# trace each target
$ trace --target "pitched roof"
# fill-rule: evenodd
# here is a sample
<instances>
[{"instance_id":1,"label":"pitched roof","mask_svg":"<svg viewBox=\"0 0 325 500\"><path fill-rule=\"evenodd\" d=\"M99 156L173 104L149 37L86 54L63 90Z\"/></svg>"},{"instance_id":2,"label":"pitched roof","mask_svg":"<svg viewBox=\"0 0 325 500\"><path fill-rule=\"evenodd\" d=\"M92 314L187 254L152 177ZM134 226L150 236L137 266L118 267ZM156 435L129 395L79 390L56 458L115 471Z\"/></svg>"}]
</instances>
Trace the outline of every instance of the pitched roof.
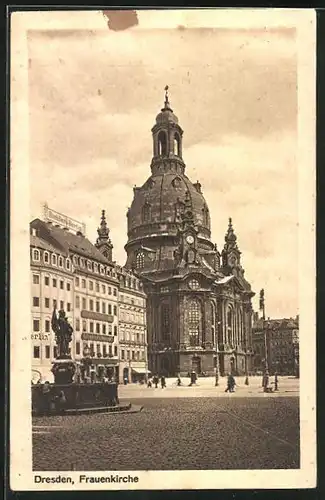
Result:
<instances>
[{"instance_id":1,"label":"pitched roof","mask_svg":"<svg viewBox=\"0 0 325 500\"><path fill-rule=\"evenodd\" d=\"M58 253L58 252L62 253L66 253L67 252L62 252L62 248L58 248L39 237L34 235L30 235L30 245L34 247L49 251Z\"/></svg>"},{"instance_id":2,"label":"pitched roof","mask_svg":"<svg viewBox=\"0 0 325 500\"><path fill-rule=\"evenodd\" d=\"M90 258L105 264L112 264L85 236L74 234L67 230L49 223L40 220L40 219L36 219L30 223L32 227L38 227L41 233L40 235L42 239L58 242L59 247L60 246L68 252L78 253L79 255Z\"/></svg>"}]
</instances>

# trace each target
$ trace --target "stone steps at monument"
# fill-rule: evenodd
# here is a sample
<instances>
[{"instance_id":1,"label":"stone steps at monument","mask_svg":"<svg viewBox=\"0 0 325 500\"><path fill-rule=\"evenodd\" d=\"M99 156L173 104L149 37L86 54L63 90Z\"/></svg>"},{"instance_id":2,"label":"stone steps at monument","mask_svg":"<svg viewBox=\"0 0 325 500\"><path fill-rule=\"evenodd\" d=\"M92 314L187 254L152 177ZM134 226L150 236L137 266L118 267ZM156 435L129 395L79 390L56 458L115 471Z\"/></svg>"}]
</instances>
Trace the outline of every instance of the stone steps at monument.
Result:
<instances>
[{"instance_id":1,"label":"stone steps at monument","mask_svg":"<svg viewBox=\"0 0 325 500\"><path fill-rule=\"evenodd\" d=\"M68 409L63 413L66 415L92 414L95 413L137 413L142 411L143 407L138 405L125 404L111 407L104 406L102 407L89 407L73 409Z\"/></svg>"}]
</instances>

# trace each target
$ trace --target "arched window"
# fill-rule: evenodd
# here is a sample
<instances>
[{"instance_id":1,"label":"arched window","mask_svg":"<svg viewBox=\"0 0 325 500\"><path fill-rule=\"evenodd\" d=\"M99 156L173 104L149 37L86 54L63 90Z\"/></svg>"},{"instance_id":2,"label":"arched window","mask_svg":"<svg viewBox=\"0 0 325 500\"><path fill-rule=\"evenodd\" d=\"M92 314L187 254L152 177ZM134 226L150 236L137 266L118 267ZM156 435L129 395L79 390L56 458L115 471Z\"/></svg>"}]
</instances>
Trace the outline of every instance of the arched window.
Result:
<instances>
[{"instance_id":1,"label":"arched window","mask_svg":"<svg viewBox=\"0 0 325 500\"><path fill-rule=\"evenodd\" d=\"M178 133L175 133L174 138L173 151L175 155L180 156L181 156L180 143L180 138Z\"/></svg>"},{"instance_id":2,"label":"arched window","mask_svg":"<svg viewBox=\"0 0 325 500\"><path fill-rule=\"evenodd\" d=\"M231 306L229 306L227 312L227 343L232 344L233 344L233 310Z\"/></svg>"},{"instance_id":3,"label":"arched window","mask_svg":"<svg viewBox=\"0 0 325 500\"><path fill-rule=\"evenodd\" d=\"M55 266L57 265L57 256L54 254L52 254L52 265Z\"/></svg>"},{"instance_id":4,"label":"arched window","mask_svg":"<svg viewBox=\"0 0 325 500\"><path fill-rule=\"evenodd\" d=\"M39 250L33 250L33 260L38 261L40 260L40 254Z\"/></svg>"},{"instance_id":5,"label":"arched window","mask_svg":"<svg viewBox=\"0 0 325 500\"><path fill-rule=\"evenodd\" d=\"M70 270L71 266L71 262L69 258L67 258L66 261L66 266L67 270Z\"/></svg>"},{"instance_id":6,"label":"arched window","mask_svg":"<svg viewBox=\"0 0 325 500\"><path fill-rule=\"evenodd\" d=\"M216 337L216 330L217 326L216 321L216 312L215 305L212 301L210 304L211 323L212 342L214 346L215 345Z\"/></svg>"},{"instance_id":7,"label":"arched window","mask_svg":"<svg viewBox=\"0 0 325 500\"><path fill-rule=\"evenodd\" d=\"M45 263L49 263L49 254L48 252L44 252L43 257L44 255L44 261Z\"/></svg>"},{"instance_id":8,"label":"arched window","mask_svg":"<svg viewBox=\"0 0 325 500\"><path fill-rule=\"evenodd\" d=\"M136 268L143 268L144 266L144 256L143 252L139 252L136 256Z\"/></svg>"},{"instance_id":9,"label":"arched window","mask_svg":"<svg viewBox=\"0 0 325 500\"><path fill-rule=\"evenodd\" d=\"M63 259L60 255L58 263L59 265L59 267L63 267Z\"/></svg>"},{"instance_id":10,"label":"arched window","mask_svg":"<svg viewBox=\"0 0 325 500\"><path fill-rule=\"evenodd\" d=\"M170 313L170 309L168 304L162 304L161 309L161 331L162 335L161 337L162 341L170 341L171 331L170 317L171 317Z\"/></svg>"},{"instance_id":11,"label":"arched window","mask_svg":"<svg viewBox=\"0 0 325 500\"><path fill-rule=\"evenodd\" d=\"M161 156L165 156L167 153L167 141L166 134L164 131L160 131L158 135L158 155Z\"/></svg>"},{"instance_id":12,"label":"arched window","mask_svg":"<svg viewBox=\"0 0 325 500\"><path fill-rule=\"evenodd\" d=\"M142 212L142 216L143 222L149 222L151 219L151 205L147 202L146 202L143 207Z\"/></svg>"},{"instance_id":13,"label":"arched window","mask_svg":"<svg viewBox=\"0 0 325 500\"><path fill-rule=\"evenodd\" d=\"M200 334L201 328L201 310L200 303L196 300L190 300L187 311L188 316L189 334L190 345L195 346L199 345Z\"/></svg>"}]
</instances>

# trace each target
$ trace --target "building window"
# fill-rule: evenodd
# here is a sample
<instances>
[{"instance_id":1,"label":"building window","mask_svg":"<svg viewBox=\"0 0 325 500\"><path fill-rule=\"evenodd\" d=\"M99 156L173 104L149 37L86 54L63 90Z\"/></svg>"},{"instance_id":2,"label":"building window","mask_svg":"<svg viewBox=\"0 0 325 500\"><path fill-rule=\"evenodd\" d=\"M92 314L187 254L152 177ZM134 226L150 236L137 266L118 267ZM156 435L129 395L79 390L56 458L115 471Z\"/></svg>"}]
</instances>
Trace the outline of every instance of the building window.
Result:
<instances>
[{"instance_id":1,"label":"building window","mask_svg":"<svg viewBox=\"0 0 325 500\"><path fill-rule=\"evenodd\" d=\"M117 296L117 290L115 287L113 290L113 295L116 296Z\"/></svg>"},{"instance_id":2,"label":"building window","mask_svg":"<svg viewBox=\"0 0 325 500\"><path fill-rule=\"evenodd\" d=\"M93 281L89 281L89 290L93 291Z\"/></svg>"},{"instance_id":3,"label":"building window","mask_svg":"<svg viewBox=\"0 0 325 500\"><path fill-rule=\"evenodd\" d=\"M35 274L33 274L33 284L38 284L40 283L40 279L39 275Z\"/></svg>"},{"instance_id":4,"label":"building window","mask_svg":"<svg viewBox=\"0 0 325 500\"><path fill-rule=\"evenodd\" d=\"M110 286L108 288L108 294L111 295L112 294L112 290Z\"/></svg>"},{"instance_id":5,"label":"building window","mask_svg":"<svg viewBox=\"0 0 325 500\"><path fill-rule=\"evenodd\" d=\"M76 277L75 280L75 286L78 287L80 286L80 282L79 277Z\"/></svg>"},{"instance_id":6,"label":"building window","mask_svg":"<svg viewBox=\"0 0 325 500\"><path fill-rule=\"evenodd\" d=\"M59 267L61 267L62 269L63 265L63 259L60 255L58 262L59 262Z\"/></svg>"},{"instance_id":7,"label":"building window","mask_svg":"<svg viewBox=\"0 0 325 500\"><path fill-rule=\"evenodd\" d=\"M95 323L91 322L89 324L90 333L94 333L94 324Z\"/></svg>"},{"instance_id":8,"label":"building window","mask_svg":"<svg viewBox=\"0 0 325 500\"><path fill-rule=\"evenodd\" d=\"M94 310L94 303L92 299L90 299L89 302L89 310L92 311Z\"/></svg>"},{"instance_id":9,"label":"building window","mask_svg":"<svg viewBox=\"0 0 325 500\"><path fill-rule=\"evenodd\" d=\"M100 310L100 302L98 301L96 301L96 312L98 312L99 314Z\"/></svg>"},{"instance_id":10,"label":"building window","mask_svg":"<svg viewBox=\"0 0 325 500\"><path fill-rule=\"evenodd\" d=\"M125 351L123 350L120 351L121 355L121 359L124 360L125 358Z\"/></svg>"},{"instance_id":11,"label":"building window","mask_svg":"<svg viewBox=\"0 0 325 500\"><path fill-rule=\"evenodd\" d=\"M105 334L106 334L106 324L103 324L102 327L102 333Z\"/></svg>"},{"instance_id":12,"label":"building window","mask_svg":"<svg viewBox=\"0 0 325 500\"><path fill-rule=\"evenodd\" d=\"M80 297L78 296L76 296L75 302L75 306L78 310L80 307Z\"/></svg>"},{"instance_id":13,"label":"building window","mask_svg":"<svg viewBox=\"0 0 325 500\"><path fill-rule=\"evenodd\" d=\"M49 320L45 320L45 330L46 332L50 332L50 322Z\"/></svg>"},{"instance_id":14,"label":"building window","mask_svg":"<svg viewBox=\"0 0 325 500\"><path fill-rule=\"evenodd\" d=\"M62 280L60 280L60 289L62 289L63 291L64 287L64 281Z\"/></svg>"},{"instance_id":15,"label":"building window","mask_svg":"<svg viewBox=\"0 0 325 500\"><path fill-rule=\"evenodd\" d=\"M117 356L118 355L118 351L117 346L114 346L114 356Z\"/></svg>"},{"instance_id":16,"label":"building window","mask_svg":"<svg viewBox=\"0 0 325 500\"><path fill-rule=\"evenodd\" d=\"M104 266L101 265L100 268L100 274L104 274Z\"/></svg>"},{"instance_id":17,"label":"building window","mask_svg":"<svg viewBox=\"0 0 325 500\"><path fill-rule=\"evenodd\" d=\"M33 297L33 306L35 307L39 307L39 297Z\"/></svg>"},{"instance_id":18,"label":"building window","mask_svg":"<svg viewBox=\"0 0 325 500\"><path fill-rule=\"evenodd\" d=\"M110 324L108 324L108 335L112 335L112 325Z\"/></svg>"},{"instance_id":19,"label":"building window","mask_svg":"<svg viewBox=\"0 0 325 500\"><path fill-rule=\"evenodd\" d=\"M85 266L85 262L83 258L80 258L80 267L84 268Z\"/></svg>"},{"instance_id":20,"label":"building window","mask_svg":"<svg viewBox=\"0 0 325 500\"><path fill-rule=\"evenodd\" d=\"M71 264L70 259L66 259L66 266L67 270L70 270L71 266Z\"/></svg>"},{"instance_id":21,"label":"building window","mask_svg":"<svg viewBox=\"0 0 325 500\"><path fill-rule=\"evenodd\" d=\"M82 300L82 309L85 310L87 309L86 302L86 298L83 297Z\"/></svg>"},{"instance_id":22,"label":"building window","mask_svg":"<svg viewBox=\"0 0 325 500\"><path fill-rule=\"evenodd\" d=\"M45 347L45 356L48 360L50 357L50 347L51 346L47 345Z\"/></svg>"},{"instance_id":23,"label":"building window","mask_svg":"<svg viewBox=\"0 0 325 500\"><path fill-rule=\"evenodd\" d=\"M80 355L80 342L76 342L76 355Z\"/></svg>"},{"instance_id":24,"label":"building window","mask_svg":"<svg viewBox=\"0 0 325 500\"><path fill-rule=\"evenodd\" d=\"M75 267L79 266L78 265L78 258L75 254L73 257L73 262Z\"/></svg>"},{"instance_id":25,"label":"building window","mask_svg":"<svg viewBox=\"0 0 325 500\"><path fill-rule=\"evenodd\" d=\"M87 261L87 267L89 271L92 271L92 263L89 261Z\"/></svg>"},{"instance_id":26,"label":"building window","mask_svg":"<svg viewBox=\"0 0 325 500\"><path fill-rule=\"evenodd\" d=\"M49 254L48 252L44 252L44 262L48 264L49 262Z\"/></svg>"},{"instance_id":27,"label":"building window","mask_svg":"<svg viewBox=\"0 0 325 500\"><path fill-rule=\"evenodd\" d=\"M44 277L44 282L45 286L49 286L49 277L45 276L47 277Z\"/></svg>"},{"instance_id":28,"label":"building window","mask_svg":"<svg viewBox=\"0 0 325 500\"><path fill-rule=\"evenodd\" d=\"M75 327L76 331L80 331L80 319L78 318L76 318L75 323Z\"/></svg>"},{"instance_id":29,"label":"building window","mask_svg":"<svg viewBox=\"0 0 325 500\"><path fill-rule=\"evenodd\" d=\"M191 300L188 306L188 315L189 335L190 345L194 346L199 345L199 337L201 328L201 310L199 302L196 300Z\"/></svg>"},{"instance_id":30,"label":"building window","mask_svg":"<svg viewBox=\"0 0 325 500\"><path fill-rule=\"evenodd\" d=\"M60 301L60 309L63 310L64 308L64 301Z\"/></svg>"},{"instance_id":31,"label":"building window","mask_svg":"<svg viewBox=\"0 0 325 500\"><path fill-rule=\"evenodd\" d=\"M57 256L54 254L52 254L52 265L55 266L57 265Z\"/></svg>"},{"instance_id":32,"label":"building window","mask_svg":"<svg viewBox=\"0 0 325 500\"><path fill-rule=\"evenodd\" d=\"M99 292L99 284L100 283L96 282L96 292Z\"/></svg>"},{"instance_id":33,"label":"building window","mask_svg":"<svg viewBox=\"0 0 325 500\"><path fill-rule=\"evenodd\" d=\"M170 318L170 309L168 304L163 304L161 308L162 331L162 338L165 342L170 340L171 331Z\"/></svg>"},{"instance_id":34,"label":"building window","mask_svg":"<svg viewBox=\"0 0 325 500\"><path fill-rule=\"evenodd\" d=\"M108 304L108 314L111 315L112 313L112 308L111 304Z\"/></svg>"},{"instance_id":35,"label":"building window","mask_svg":"<svg viewBox=\"0 0 325 500\"><path fill-rule=\"evenodd\" d=\"M115 304L113 308L114 313L115 317L117 314L117 307Z\"/></svg>"},{"instance_id":36,"label":"building window","mask_svg":"<svg viewBox=\"0 0 325 500\"><path fill-rule=\"evenodd\" d=\"M40 259L40 254L39 250L33 250L33 260L35 261L39 261Z\"/></svg>"},{"instance_id":37,"label":"building window","mask_svg":"<svg viewBox=\"0 0 325 500\"><path fill-rule=\"evenodd\" d=\"M102 293L105 294L106 292L106 286L104 285L102 285Z\"/></svg>"},{"instance_id":38,"label":"building window","mask_svg":"<svg viewBox=\"0 0 325 500\"><path fill-rule=\"evenodd\" d=\"M100 334L100 324L98 323L96 323L96 333L99 334Z\"/></svg>"},{"instance_id":39,"label":"building window","mask_svg":"<svg viewBox=\"0 0 325 500\"><path fill-rule=\"evenodd\" d=\"M52 282L52 286L55 287L57 287L57 279L53 278Z\"/></svg>"},{"instance_id":40,"label":"building window","mask_svg":"<svg viewBox=\"0 0 325 500\"><path fill-rule=\"evenodd\" d=\"M67 306L67 312L70 312L71 310L71 305L68 301Z\"/></svg>"},{"instance_id":41,"label":"building window","mask_svg":"<svg viewBox=\"0 0 325 500\"><path fill-rule=\"evenodd\" d=\"M45 308L49 308L50 306L50 299L49 298L45 298Z\"/></svg>"},{"instance_id":42,"label":"building window","mask_svg":"<svg viewBox=\"0 0 325 500\"><path fill-rule=\"evenodd\" d=\"M34 350L33 355L34 358L40 358L40 347L38 346L34 346Z\"/></svg>"},{"instance_id":43,"label":"building window","mask_svg":"<svg viewBox=\"0 0 325 500\"><path fill-rule=\"evenodd\" d=\"M57 300L55 299L53 299L53 308L56 308L57 306Z\"/></svg>"},{"instance_id":44,"label":"building window","mask_svg":"<svg viewBox=\"0 0 325 500\"><path fill-rule=\"evenodd\" d=\"M136 268L138 268L139 269L144 267L144 253L142 252L138 252L136 256Z\"/></svg>"},{"instance_id":45,"label":"building window","mask_svg":"<svg viewBox=\"0 0 325 500\"><path fill-rule=\"evenodd\" d=\"M67 291L70 291L71 290L71 286L70 282L67 282Z\"/></svg>"},{"instance_id":46,"label":"building window","mask_svg":"<svg viewBox=\"0 0 325 500\"><path fill-rule=\"evenodd\" d=\"M192 290L196 290L200 288L200 285L198 281L193 279L189 281L189 286Z\"/></svg>"},{"instance_id":47,"label":"building window","mask_svg":"<svg viewBox=\"0 0 325 500\"><path fill-rule=\"evenodd\" d=\"M82 288L86 288L86 280L84 279L82 279Z\"/></svg>"},{"instance_id":48,"label":"building window","mask_svg":"<svg viewBox=\"0 0 325 500\"><path fill-rule=\"evenodd\" d=\"M102 302L102 313L105 314L106 314L106 303L104 302Z\"/></svg>"},{"instance_id":49,"label":"building window","mask_svg":"<svg viewBox=\"0 0 325 500\"><path fill-rule=\"evenodd\" d=\"M105 343L103 346L103 356L106 357L107 355L107 346Z\"/></svg>"},{"instance_id":50,"label":"building window","mask_svg":"<svg viewBox=\"0 0 325 500\"><path fill-rule=\"evenodd\" d=\"M82 323L82 331L85 332L87 331L87 324L86 320L83 320Z\"/></svg>"},{"instance_id":51,"label":"building window","mask_svg":"<svg viewBox=\"0 0 325 500\"><path fill-rule=\"evenodd\" d=\"M126 358L129 359L130 359L130 352L128 349L126 352Z\"/></svg>"},{"instance_id":52,"label":"building window","mask_svg":"<svg viewBox=\"0 0 325 500\"><path fill-rule=\"evenodd\" d=\"M53 354L54 358L57 358L58 352L57 346L54 346L53 350Z\"/></svg>"},{"instance_id":53,"label":"building window","mask_svg":"<svg viewBox=\"0 0 325 500\"><path fill-rule=\"evenodd\" d=\"M94 263L94 272L97 273L98 273L98 264L96 263Z\"/></svg>"},{"instance_id":54,"label":"building window","mask_svg":"<svg viewBox=\"0 0 325 500\"><path fill-rule=\"evenodd\" d=\"M109 356L112 356L112 345L109 345Z\"/></svg>"},{"instance_id":55,"label":"building window","mask_svg":"<svg viewBox=\"0 0 325 500\"><path fill-rule=\"evenodd\" d=\"M114 325L114 336L117 336L117 325Z\"/></svg>"},{"instance_id":56,"label":"building window","mask_svg":"<svg viewBox=\"0 0 325 500\"><path fill-rule=\"evenodd\" d=\"M132 360L135 360L135 351L132 350Z\"/></svg>"}]
</instances>

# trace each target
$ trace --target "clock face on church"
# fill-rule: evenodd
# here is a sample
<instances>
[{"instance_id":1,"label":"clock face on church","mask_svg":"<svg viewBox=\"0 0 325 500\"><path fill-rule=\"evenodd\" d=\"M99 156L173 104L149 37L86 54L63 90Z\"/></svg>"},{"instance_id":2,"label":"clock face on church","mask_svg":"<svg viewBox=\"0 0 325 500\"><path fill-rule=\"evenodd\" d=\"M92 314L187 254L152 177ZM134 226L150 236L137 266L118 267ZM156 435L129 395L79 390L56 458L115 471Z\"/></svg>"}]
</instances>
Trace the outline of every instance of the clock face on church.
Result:
<instances>
[{"instance_id":1,"label":"clock face on church","mask_svg":"<svg viewBox=\"0 0 325 500\"><path fill-rule=\"evenodd\" d=\"M192 235L188 235L186 238L187 243L189 244L193 244L194 242L194 237Z\"/></svg>"}]
</instances>

